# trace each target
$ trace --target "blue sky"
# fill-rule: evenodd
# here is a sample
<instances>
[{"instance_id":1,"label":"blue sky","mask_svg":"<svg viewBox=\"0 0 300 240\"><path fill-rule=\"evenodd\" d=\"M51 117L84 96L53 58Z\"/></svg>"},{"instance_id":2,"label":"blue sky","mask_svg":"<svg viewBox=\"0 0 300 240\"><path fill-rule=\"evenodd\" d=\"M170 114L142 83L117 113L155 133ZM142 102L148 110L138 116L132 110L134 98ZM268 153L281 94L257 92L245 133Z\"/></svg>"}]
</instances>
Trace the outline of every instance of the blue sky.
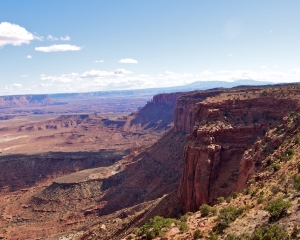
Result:
<instances>
[{"instance_id":1,"label":"blue sky","mask_svg":"<svg viewBox=\"0 0 300 240\"><path fill-rule=\"evenodd\" d=\"M39 1L33 0L21 1L12 0L1 2L0 15L0 95L35 93L78 92L172 86L186 84L196 81L219 80L231 81L243 79L282 82L291 82L300 81L300 0L282 1L274 0L262 1L253 0L249 1L203 1L197 0L183 1L171 0L133 1L67 0Z\"/></svg>"}]
</instances>

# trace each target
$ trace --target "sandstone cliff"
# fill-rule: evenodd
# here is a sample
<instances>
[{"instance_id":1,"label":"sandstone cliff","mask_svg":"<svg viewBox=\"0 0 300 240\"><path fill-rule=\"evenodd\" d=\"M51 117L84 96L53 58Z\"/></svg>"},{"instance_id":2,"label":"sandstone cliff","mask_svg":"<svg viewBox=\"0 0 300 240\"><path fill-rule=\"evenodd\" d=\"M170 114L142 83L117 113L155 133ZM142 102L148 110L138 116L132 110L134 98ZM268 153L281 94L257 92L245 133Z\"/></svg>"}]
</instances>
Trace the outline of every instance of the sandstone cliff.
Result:
<instances>
[{"instance_id":1,"label":"sandstone cliff","mask_svg":"<svg viewBox=\"0 0 300 240\"><path fill-rule=\"evenodd\" d=\"M154 96L152 101L148 102L141 110L133 114L133 118L125 127L125 129L134 129L139 128L146 129L151 128L157 130L166 130L171 128L174 120L174 108L176 104L178 99L182 94L181 92L176 92L178 93L160 94Z\"/></svg>"},{"instance_id":2,"label":"sandstone cliff","mask_svg":"<svg viewBox=\"0 0 300 240\"><path fill-rule=\"evenodd\" d=\"M175 116L175 129L192 133L188 135L184 151L184 169L179 188L179 197L183 205L185 211L194 211L198 210L199 206L204 203L214 203L219 196L225 197L230 195L235 191L240 191L246 186L247 182L254 172L256 158L249 153L257 141L265 136L268 131L281 123L286 115L299 109L299 103L297 97L298 89L291 88L289 93L285 95L281 95L280 89L258 89L241 89L229 90L225 93L221 91L214 92L214 96L201 101L201 98L195 94L188 94L180 98ZM182 112L188 116L186 120L177 115ZM270 145L271 150L277 147L276 141ZM193 102L198 101L192 110ZM187 109L181 106L183 105L187 106ZM284 139L278 140L281 143Z\"/></svg>"}]
</instances>

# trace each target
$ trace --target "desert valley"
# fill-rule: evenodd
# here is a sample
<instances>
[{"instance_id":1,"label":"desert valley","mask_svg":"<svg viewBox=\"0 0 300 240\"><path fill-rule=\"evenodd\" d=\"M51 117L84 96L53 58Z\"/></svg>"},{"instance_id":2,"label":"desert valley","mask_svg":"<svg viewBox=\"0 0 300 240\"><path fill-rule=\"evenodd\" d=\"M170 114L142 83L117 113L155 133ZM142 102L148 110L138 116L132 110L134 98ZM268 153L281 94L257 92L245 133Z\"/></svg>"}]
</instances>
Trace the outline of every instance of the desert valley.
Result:
<instances>
[{"instance_id":1,"label":"desert valley","mask_svg":"<svg viewBox=\"0 0 300 240\"><path fill-rule=\"evenodd\" d=\"M83 99L63 103L48 96L23 96L1 97L0 146L0 238L5 239L198 239L256 239L257 232L276 225L281 236L297 238L300 225L299 202L299 126L300 86L296 84L285 85L246 86L186 92L164 93L156 95L150 100L145 97L128 97L116 101L98 98L88 101L93 111L86 107ZM267 206L280 200L287 206L278 210L278 216L272 220L272 212ZM232 217L225 216L230 209ZM203 212L206 205L209 212ZM159 220L154 216L163 216Z\"/></svg>"}]
</instances>

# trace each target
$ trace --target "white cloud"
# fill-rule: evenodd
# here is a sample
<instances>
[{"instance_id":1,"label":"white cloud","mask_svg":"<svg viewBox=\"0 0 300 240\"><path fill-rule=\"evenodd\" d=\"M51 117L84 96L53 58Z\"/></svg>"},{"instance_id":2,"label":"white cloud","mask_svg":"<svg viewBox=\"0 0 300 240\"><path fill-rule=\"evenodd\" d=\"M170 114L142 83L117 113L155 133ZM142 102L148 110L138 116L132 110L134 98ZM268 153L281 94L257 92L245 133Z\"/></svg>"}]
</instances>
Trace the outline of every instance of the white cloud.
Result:
<instances>
[{"instance_id":1,"label":"white cloud","mask_svg":"<svg viewBox=\"0 0 300 240\"><path fill-rule=\"evenodd\" d=\"M138 63L137 60L129 58L125 58L127 59L123 59L119 60L119 63L134 63L134 64Z\"/></svg>"},{"instance_id":2,"label":"white cloud","mask_svg":"<svg viewBox=\"0 0 300 240\"><path fill-rule=\"evenodd\" d=\"M33 57L31 55L27 55L26 57L27 59L31 59Z\"/></svg>"},{"instance_id":3,"label":"white cloud","mask_svg":"<svg viewBox=\"0 0 300 240\"><path fill-rule=\"evenodd\" d=\"M103 60L98 60L94 61L94 63L103 63L105 61Z\"/></svg>"},{"instance_id":4,"label":"white cloud","mask_svg":"<svg viewBox=\"0 0 300 240\"><path fill-rule=\"evenodd\" d=\"M44 83L40 84L37 86L42 87L51 87L53 85L50 83L42 84Z\"/></svg>"},{"instance_id":5,"label":"white cloud","mask_svg":"<svg viewBox=\"0 0 300 240\"><path fill-rule=\"evenodd\" d=\"M29 32L24 28L16 24L14 24L6 22L2 22L1 24L0 22L0 49L3 45L4 46L9 44L15 46L19 46L23 44L29 44L30 42L31 41L35 39L39 39L39 37L37 37L33 34Z\"/></svg>"},{"instance_id":6,"label":"white cloud","mask_svg":"<svg viewBox=\"0 0 300 240\"><path fill-rule=\"evenodd\" d=\"M64 44L60 44L58 45L54 45L43 47L36 47L35 49L36 51L47 52L54 52L71 51L76 51L81 50L81 47L75 46L76 45Z\"/></svg>"},{"instance_id":7,"label":"white cloud","mask_svg":"<svg viewBox=\"0 0 300 240\"><path fill-rule=\"evenodd\" d=\"M124 69L119 69L115 70L114 74L130 74L133 72L129 71L128 71Z\"/></svg>"},{"instance_id":8,"label":"white cloud","mask_svg":"<svg viewBox=\"0 0 300 240\"><path fill-rule=\"evenodd\" d=\"M22 87L22 84L15 83L11 85L11 87L18 88Z\"/></svg>"},{"instance_id":9,"label":"white cloud","mask_svg":"<svg viewBox=\"0 0 300 240\"><path fill-rule=\"evenodd\" d=\"M29 76L26 74L21 75L22 78L25 78Z\"/></svg>"},{"instance_id":10,"label":"white cloud","mask_svg":"<svg viewBox=\"0 0 300 240\"><path fill-rule=\"evenodd\" d=\"M229 53L231 54L228 54L229 57L233 56L233 54Z\"/></svg>"},{"instance_id":11,"label":"white cloud","mask_svg":"<svg viewBox=\"0 0 300 240\"><path fill-rule=\"evenodd\" d=\"M95 70L89 70L91 71L87 71L80 75L82 79L83 78L102 78L112 76L115 74L112 72L105 71Z\"/></svg>"},{"instance_id":12,"label":"white cloud","mask_svg":"<svg viewBox=\"0 0 300 240\"><path fill-rule=\"evenodd\" d=\"M280 66L276 65L275 64L274 68L278 68Z\"/></svg>"},{"instance_id":13,"label":"white cloud","mask_svg":"<svg viewBox=\"0 0 300 240\"><path fill-rule=\"evenodd\" d=\"M47 38L47 40L54 41L60 40L59 39L51 35L48 35Z\"/></svg>"},{"instance_id":14,"label":"white cloud","mask_svg":"<svg viewBox=\"0 0 300 240\"><path fill-rule=\"evenodd\" d=\"M73 82L77 77L78 79L78 74L76 73L72 73L70 74L64 74L60 76L47 76L44 74L40 75L40 79L43 80L47 80L51 82L55 82L66 83Z\"/></svg>"},{"instance_id":15,"label":"white cloud","mask_svg":"<svg viewBox=\"0 0 300 240\"><path fill-rule=\"evenodd\" d=\"M261 66L260 68L264 69L268 68L266 66Z\"/></svg>"},{"instance_id":16,"label":"white cloud","mask_svg":"<svg viewBox=\"0 0 300 240\"><path fill-rule=\"evenodd\" d=\"M59 38L63 41L68 41L72 39L70 37L66 35L65 37L61 37Z\"/></svg>"}]
</instances>

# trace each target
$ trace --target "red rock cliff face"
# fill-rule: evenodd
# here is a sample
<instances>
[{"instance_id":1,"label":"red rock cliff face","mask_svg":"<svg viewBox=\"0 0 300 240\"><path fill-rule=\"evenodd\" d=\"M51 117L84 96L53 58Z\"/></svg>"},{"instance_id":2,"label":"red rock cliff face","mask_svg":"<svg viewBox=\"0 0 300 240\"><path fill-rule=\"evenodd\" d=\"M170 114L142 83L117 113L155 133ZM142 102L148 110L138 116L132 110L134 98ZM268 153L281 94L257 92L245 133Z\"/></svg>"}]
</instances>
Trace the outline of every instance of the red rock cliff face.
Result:
<instances>
[{"instance_id":1,"label":"red rock cliff face","mask_svg":"<svg viewBox=\"0 0 300 240\"><path fill-rule=\"evenodd\" d=\"M220 95L205 101L201 101L197 103L194 109L191 109L193 100L188 98L188 101L184 101L184 97L180 98L177 113L181 112L187 116L186 119L175 114L175 128L179 131L192 132L188 136L184 151L184 171L181 179L178 193L181 202L185 211L197 211L202 203L214 203L219 196L227 197L235 191L239 191L243 189L254 171L254 165L253 160L247 150L250 149L257 140L265 135L266 131L280 123L285 115L298 108L298 101L290 99L278 99L275 97L267 97L260 95L249 98L230 100ZM185 105L189 109L184 109Z\"/></svg>"},{"instance_id":2,"label":"red rock cliff face","mask_svg":"<svg viewBox=\"0 0 300 240\"><path fill-rule=\"evenodd\" d=\"M194 125L194 108L196 104L197 103L204 100L208 97L211 97L219 94L224 91L220 90L216 90L214 91L200 91L189 93L184 94L179 98L175 108L174 119L174 131L177 132L191 133L192 129Z\"/></svg>"},{"instance_id":3,"label":"red rock cliff face","mask_svg":"<svg viewBox=\"0 0 300 240\"><path fill-rule=\"evenodd\" d=\"M182 92L174 92L176 93L159 94L154 96L152 102L154 104L165 104L169 105L174 106L176 105L177 101L182 94Z\"/></svg>"}]
</instances>

